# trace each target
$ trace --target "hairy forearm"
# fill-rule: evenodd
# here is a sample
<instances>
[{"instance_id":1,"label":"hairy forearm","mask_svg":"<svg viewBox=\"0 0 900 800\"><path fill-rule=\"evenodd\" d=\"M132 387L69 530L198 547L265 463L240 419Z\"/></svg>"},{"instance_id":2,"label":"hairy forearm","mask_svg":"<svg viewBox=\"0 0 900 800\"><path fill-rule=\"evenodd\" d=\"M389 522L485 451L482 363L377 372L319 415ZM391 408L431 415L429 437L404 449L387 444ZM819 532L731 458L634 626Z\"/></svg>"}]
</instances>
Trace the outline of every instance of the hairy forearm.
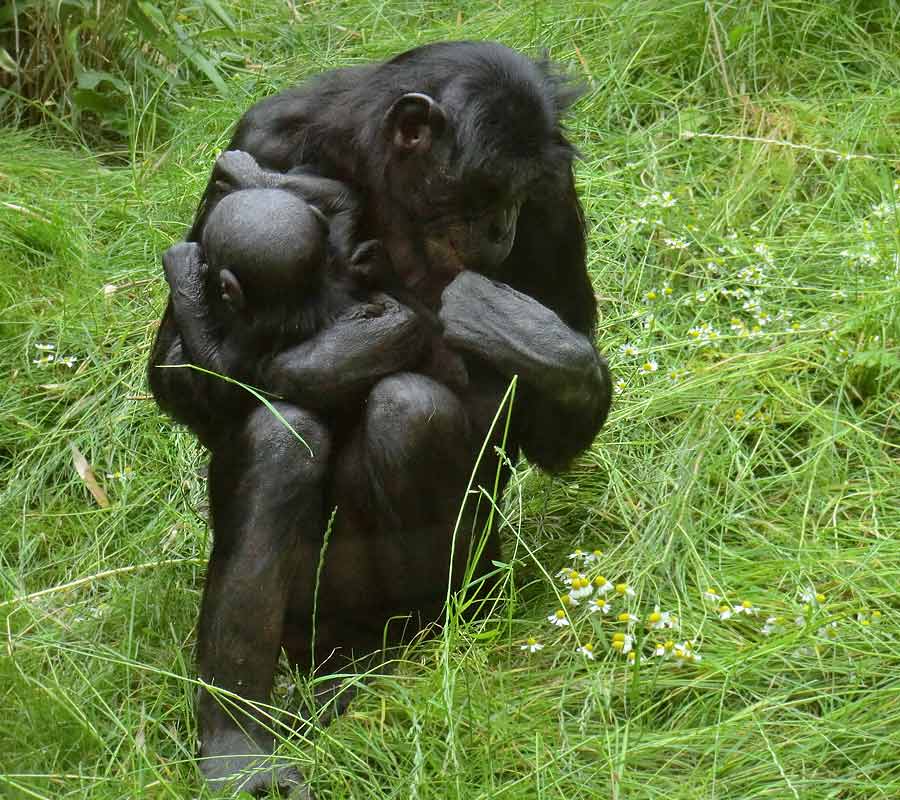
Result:
<instances>
[{"instance_id":1,"label":"hairy forearm","mask_svg":"<svg viewBox=\"0 0 900 800\"><path fill-rule=\"evenodd\" d=\"M599 392L604 383L604 363L588 338L565 324L556 313L524 294L475 273L460 274L444 292L440 314L446 341L452 347L479 357L507 376L518 375L523 382L556 397L564 404L568 397L577 403L580 397L589 398Z\"/></svg>"}]
</instances>

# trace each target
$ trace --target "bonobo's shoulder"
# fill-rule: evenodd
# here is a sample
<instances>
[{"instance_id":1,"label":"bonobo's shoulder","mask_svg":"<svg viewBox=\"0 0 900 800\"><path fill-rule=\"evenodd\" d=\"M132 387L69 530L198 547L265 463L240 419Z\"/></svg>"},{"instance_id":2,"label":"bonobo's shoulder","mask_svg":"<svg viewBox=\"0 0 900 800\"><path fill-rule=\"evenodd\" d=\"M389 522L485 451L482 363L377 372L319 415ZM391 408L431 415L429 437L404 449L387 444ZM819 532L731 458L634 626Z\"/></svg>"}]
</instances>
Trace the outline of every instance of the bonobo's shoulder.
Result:
<instances>
[{"instance_id":1,"label":"bonobo's shoulder","mask_svg":"<svg viewBox=\"0 0 900 800\"><path fill-rule=\"evenodd\" d=\"M241 121L241 125L283 125L312 118L324 112L323 104L333 102L342 95L356 89L361 82L367 81L377 66L372 64L334 69L309 78L298 84L257 101L244 115Z\"/></svg>"},{"instance_id":2,"label":"bonobo's shoulder","mask_svg":"<svg viewBox=\"0 0 900 800\"><path fill-rule=\"evenodd\" d=\"M389 65L409 65L418 62L429 62L433 61L454 62L464 66L478 60L491 60L514 63L526 62L531 60L521 52L495 41L483 40L455 40L429 43L399 54L385 63Z\"/></svg>"}]
</instances>

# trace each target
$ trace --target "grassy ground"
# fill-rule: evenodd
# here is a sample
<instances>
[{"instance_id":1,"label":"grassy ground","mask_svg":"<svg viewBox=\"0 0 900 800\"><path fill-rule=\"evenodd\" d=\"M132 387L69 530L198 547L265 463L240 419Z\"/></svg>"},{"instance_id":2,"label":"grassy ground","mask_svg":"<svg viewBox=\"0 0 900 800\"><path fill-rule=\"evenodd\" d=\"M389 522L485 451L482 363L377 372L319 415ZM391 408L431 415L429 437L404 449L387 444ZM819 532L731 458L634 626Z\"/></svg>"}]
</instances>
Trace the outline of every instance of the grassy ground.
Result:
<instances>
[{"instance_id":1,"label":"grassy ground","mask_svg":"<svg viewBox=\"0 0 900 800\"><path fill-rule=\"evenodd\" d=\"M203 519L202 454L186 433L172 428L147 397L143 366L165 295L158 254L182 234L228 125L251 100L311 72L385 55L436 38L496 38L534 52L545 46L592 87L571 119L570 131L584 156L577 173L590 227L590 266L601 309L599 341L620 380L614 413L590 452L563 479L547 480L522 463L505 505L509 601L478 628L450 624L441 639L410 651L395 675L370 683L352 709L310 745L289 744L321 798L895 798L900 796L900 353L900 11L893 1L521 3L346 2L289 4L227 4L242 34L228 45L250 56L221 97L200 86L184 103L177 137L121 166L33 131L0 130L0 730L0 796L20 798L204 797L194 766L192 634L210 537ZM550 624L568 587L555 574L572 565L582 574L628 584L634 595L610 592L612 611L591 613L586 600L568 607L565 628ZM72 445L87 459L110 503L101 508L74 467ZM678 617L674 630L650 630L656 605ZM576 548L604 551L596 560L568 558ZM283 705L294 699L289 676L280 685ZM544 649L521 650L532 636Z\"/></svg>"}]
</instances>

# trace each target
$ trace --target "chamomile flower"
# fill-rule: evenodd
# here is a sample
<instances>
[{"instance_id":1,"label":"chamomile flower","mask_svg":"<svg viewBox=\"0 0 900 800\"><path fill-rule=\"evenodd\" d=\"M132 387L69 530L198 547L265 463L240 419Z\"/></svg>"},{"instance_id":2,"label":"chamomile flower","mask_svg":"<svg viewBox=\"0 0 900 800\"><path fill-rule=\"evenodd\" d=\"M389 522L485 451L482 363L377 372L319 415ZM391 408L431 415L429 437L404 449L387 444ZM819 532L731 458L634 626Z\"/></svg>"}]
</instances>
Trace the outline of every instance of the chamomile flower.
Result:
<instances>
[{"instance_id":1,"label":"chamomile flower","mask_svg":"<svg viewBox=\"0 0 900 800\"><path fill-rule=\"evenodd\" d=\"M619 583L614 586L616 594L625 597L635 597L635 590L626 583Z\"/></svg>"},{"instance_id":2,"label":"chamomile flower","mask_svg":"<svg viewBox=\"0 0 900 800\"><path fill-rule=\"evenodd\" d=\"M46 352L51 352L55 351L56 347L54 344L48 343L36 343L34 346L36 350Z\"/></svg>"},{"instance_id":3,"label":"chamomile flower","mask_svg":"<svg viewBox=\"0 0 900 800\"><path fill-rule=\"evenodd\" d=\"M579 605L579 602L577 598L573 597L571 593L561 595L560 600L561 604L565 607L575 607Z\"/></svg>"},{"instance_id":4,"label":"chamomile flower","mask_svg":"<svg viewBox=\"0 0 900 800\"><path fill-rule=\"evenodd\" d=\"M601 549L594 549L589 553L584 556L584 560L585 564L593 564L598 562L600 558L604 555Z\"/></svg>"},{"instance_id":5,"label":"chamomile flower","mask_svg":"<svg viewBox=\"0 0 900 800\"><path fill-rule=\"evenodd\" d=\"M818 636L832 641L838 637L837 622L833 621L821 627L817 631Z\"/></svg>"},{"instance_id":6,"label":"chamomile flower","mask_svg":"<svg viewBox=\"0 0 900 800\"><path fill-rule=\"evenodd\" d=\"M585 656L587 659L592 660L595 658L593 645L590 643L586 643L586 644L577 648L576 651L578 653Z\"/></svg>"},{"instance_id":7,"label":"chamomile flower","mask_svg":"<svg viewBox=\"0 0 900 800\"><path fill-rule=\"evenodd\" d=\"M590 597L593 592L592 582L587 578L582 576L572 581L570 595L573 600L577 601L586 597Z\"/></svg>"},{"instance_id":8,"label":"chamomile flower","mask_svg":"<svg viewBox=\"0 0 900 800\"><path fill-rule=\"evenodd\" d=\"M652 613L647 616L647 624L650 629L655 630L670 629L675 627L676 619L670 611L661 611L659 606L657 605Z\"/></svg>"},{"instance_id":9,"label":"chamomile flower","mask_svg":"<svg viewBox=\"0 0 900 800\"><path fill-rule=\"evenodd\" d=\"M751 601L745 600L738 605L733 606L734 615L744 614L750 616L755 616L759 613L759 608L752 605Z\"/></svg>"},{"instance_id":10,"label":"chamomile flower","mask_svg":"<svg viewBox=\"0 0 900 800\"><path fill-rule=\"evenodd\" d=\"M577 571L577 570L569 568L563 568L557 573L557 577L559 577L562 583L569 585L582 574Z\"/></svg>"},{"instance_id":11,"label":"chamomile flower","mask_svg":"<svg viewBox=\"0 0 900 800\"><path fill-rule=\"evenodd\" d=\"M684 641L686 642L674 644L672 652L679 664L690 663L696 663L702 660L702 657L696 652L693 641Z\"/></svg>"},{"instance_id":12,"label":"chamomile flower","mask_svg":"<svg viewBox=\"0 0 900 800\"><path fill-rule=\"evenodd\" d=\"M632 343L625 343L620 348L620 352L623 356L630 357L635 357L640 355L640 348L636 345Z\"/></svg>"},{"instance_id":13,"label":"chamomile flower","mask_svg":"<svg viewBox=\"0 0 900 800\"><path fill-rule=\"evenodd\" d=\"M566 627L570 625L570 623L567 617L564 609L559 609L553 614L547 617L547 620L554 625L560 627Z\"/></svg>"},{"instance_id":14,"label":"chamomile flower","mask_svg":"<svg viewBox=\"0 0 900 800\"><path fill-rule=\"evenodd\" d=\"M75 356L63 356L57 359L57 363L59 363L69 368L73 368L78 361L78 358Z\"/></svg>"},{"instance_id":15,"label":"chamomile flower","mask_svg":"<svg viewBox=\"0 0 900 800\"><path fill-rule=\"evenodd\" d=\"M673 640L669 640L664 643L656 643L653 654L656 657L667 658L671 657L675 644Z\"/></svg>"},{"instance_id":16,"label":"chamomile flower","mask_svg":"<svg viewBox=\"0 0 900 800\"><path fill-rule=\"evenodd\" d=\"M805 604L815 607L821 605L825 602L826 598L824 594L815 591L814 586L801 590L800 601Z\"/></svg>"},{"instance_id":17,"label":"chamomile flower","mask_svg":"<svg viewBox=\"0 0 900 800\"><path fill-rule=\"evenodd\" d=\"M630 634L618 632L613 634L611 644L611 648L624 655L626 655L633 649L634 641L634 636Z\"/></svg>"},{"instance_id":18,"label":"chamomile flower","mask_svg":"<svg viewBox=\"0 0 900 800\"><path fill-rule=\"evenodd\" d=\"M611 607L610 603L601 597L596 597L592 599L588 605L588 609L590 613L600 613L605 614L611 612Z\"/></svg>"},{"instance_id":19,"label":"chamomile flower","mask_svg":"<svg viewBox=\"0 0 900 800\"><path fill-rule=\"evenodd\" d=\"M711 588L707 588L703 593L704 599L714 602L718 602L723 598Z\"/></svg>"},{"instance_id":20,"label":"chamomile flower","mask_svg":"<svg viewBox=\"0 0 900 800\"><path fill-rule=\"evenodd\" d=\"M733 611L732 607L724 604L720 605L717 611L721 621L727 620L733 616L735 612Z\"/></svg>"},{"instance_id":21,"label":"chamomile flower","mask_svg":"<svg viewBox=\"0 0 900 800\"><path fill-rule=\"evenodd\" d=\"M543 644L539 643L535 637L529 637L524 644L520 646L520 650L526 650L530 653L535 653L539 651L544 648Z\"/></svg>"},{"instance_id":22,"label":"chamomile flower","mask_svg":"<svg viewBox=\"0 0 900 800\"><path fill-rule=\"evenodd\" d=\"M614 394L618 395L622 394L626 386L626 384L624 380L620 378L615 381L613 385L613 390Z\"/></svg>"},{"instance_id":23,"label":"chamomile flower","mask_svg":"<svg viewBox=\"0 0 900 800\"><path fill-rule=\"evenodd\" d=\"M614 587L612 583L607 580L604 576L600 575L595 577L593 582L597 593L599 596L603 596L614 590Z\"/></svg>"},{"instance_id":24,"label":"chamomile flower","mask_svg":"<svg viewBox=\"0 0 900 800\"><path fill-rule=\"evenodd\" d=\"M618 614L616 618L618 622L622 623L626 623L630 625L638 622L640 618L635 615L627 612L623 612Z\"/></svg>"},{"instance_id":25,"label":"chamomile flower","mask_svg":"<svg viewBox=\"0 0 900 800\"><path fill-rule=\"evenodd\" d=\"M659 297L659 293L656 288L653 288L644 293L643 298L644 302L648 303L656 301Z\"/></svg>"},{"instance_id":26,"label":"chamomile flower","mask_svg":"<svg viewBox=\"0 0 900 800\"><path fill-rule=\"evenodd\" d=\"M659 367L658 362L652 359L648 359L641 367L640 371L644 374L649 374L657 371Z\"/></svg>"},{"instance_id":27,"label":"chamomile flower","mask_svg":"<svg viewBox=\"0 0 900 800\"><path fill-rule=\"evenodd\" d=\"M32 364L42 367L49 365L55 361L55 356L52 354L46 354L32 360Z\"/></svg>"},{"instance_id":28,"label":"chamomile flower","mask_svg":"<svg viewBox=\"0 0 900 800\"><path fill-rule=\"evenodd\" d=\"M679 237L668 237L663 239L663 242L667 247L678 250L687 250L689 247L689 243L685 240Z\"/></svg>"},{"instance_id":29,"label":"chamomile flower","mask_svg":"<svg viewBox=\"0 0 900 800\"><path fill-rule=\"evenodd\" d=\"M782 618L774 616L770 616L766 620L765 624L761 627L760 631L764 636L768 636L780 630L781 626Z\"/></svg>"},{"instance_id":30,"label":"chamomile flower","mask_svg":"<svg viewBox=\"0 0 900 800\"><path fill-rule=\"evenodd\" d=\"M860 610L856 615L856 619L861 625L866 626L879 623L882 618L882 614L879 610L874 610L868 615L865 610Z\"/></svg>"},{"instance_id":31,"label":"chamomile flower","mask_svg":"<svg viewBox=\"0 0 900 800\"><path fill-rule=\"evenodd\" d=\"M573 552L569 554L568 559L575 561L579 561L583 559L585 554L583 550L577 547Z\"/></svg>"}]
</instances>

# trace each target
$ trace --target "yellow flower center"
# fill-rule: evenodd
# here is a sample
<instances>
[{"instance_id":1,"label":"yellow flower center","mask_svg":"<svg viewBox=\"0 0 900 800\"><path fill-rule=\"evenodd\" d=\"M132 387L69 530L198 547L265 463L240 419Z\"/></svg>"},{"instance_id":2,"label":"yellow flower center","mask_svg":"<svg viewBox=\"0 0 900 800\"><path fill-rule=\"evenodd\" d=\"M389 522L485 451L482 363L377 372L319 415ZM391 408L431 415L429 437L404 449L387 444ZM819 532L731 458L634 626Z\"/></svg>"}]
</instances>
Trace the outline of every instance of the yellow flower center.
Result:
<instances>
[{"instance_id":1,"label":"yellow flower center","mask_svg":"<svg viewBox=\"0 0 900 800\"><path fill-rule=\"evenodd\" d=\"M625 583L620 583L615 586L615 591L619 594L623 595L627 593L628 589L628 585Z\"/></svg>"},{"instance_id":2,"label":"yellow flower center","mask_svg":"<svg viewBox=\"0 0 900 800\"><path fill-rule=\"evenodd\" d=\"M648 619L650 623L655 623L659 622L662 618L662 614L659 612L654 612L649 615Z\"/></svg>"},{"instance_id":3,"label":"yellow flower center","mask_svg":"<svg viewBox=\"0 0 900 800\"><path fill-rule=\"evenodd\" d=\"M599 587L604 585L608 582L604 576L597 576L594 580L594 584Z\"/></svg>"},{"instance_id":4,"label":"yellow flower center","mask_svg":"<svg viewBox=\"0 0 900 800\"><path fill-rule=\"evenodd\" d=\"M624 642L625 637L625 633L617 632L613 634L612 638L613 642L620 641L620 642Z\"/></svg>"},{"instance_id":5,"label":"yellow flower center","mask_svg":"<svg viewBox=\"0 0 900 800\"><path fill-rule=\"evenodd\" d=\"M614 640L611 645L613 649L618 650L622 650L624 647L624 640Z\"/></svg>"},{"instance_id":6,"label":"yellow flower center","mask_svg":"<svg viewBox=\"0 0 900 800\"><path fill-rule=\"evenodd\" d=\"M752 608L752 604L749 600L746 600L742 601L741 606L746 609Z\"/></svg>"},{"instance_id":7,"label":"yellow flower center","mask_svg":"<svg viewBox=\"0 0 900 800\"><path fill-rule=\"evenodd\" d=\"M630 620L631 616L629 613L625 612L618 614L617 619L621 622L626 622Z\"/></svg>"},{"instance_id":8,"label":"yellow flower center","mask_svg":"<svg viewBox=\"0 0 900 800\"><path fill-rule=\"evenodd\" d=\"M561 619L565 618L566 615L564 610L560 609L555 612L555 616L557 619Z\"/></svg>"},{"instance_id":9,"label":"yellow flower center","mask_svg":"<svg viewBox=\"0 0 900 800\"><path fill-rule=\"evenodd\" d=\"M562 605L570 605L572 601L570 596L569 594L565 594L560 597Z\"/></svg>"}]
</instances>

